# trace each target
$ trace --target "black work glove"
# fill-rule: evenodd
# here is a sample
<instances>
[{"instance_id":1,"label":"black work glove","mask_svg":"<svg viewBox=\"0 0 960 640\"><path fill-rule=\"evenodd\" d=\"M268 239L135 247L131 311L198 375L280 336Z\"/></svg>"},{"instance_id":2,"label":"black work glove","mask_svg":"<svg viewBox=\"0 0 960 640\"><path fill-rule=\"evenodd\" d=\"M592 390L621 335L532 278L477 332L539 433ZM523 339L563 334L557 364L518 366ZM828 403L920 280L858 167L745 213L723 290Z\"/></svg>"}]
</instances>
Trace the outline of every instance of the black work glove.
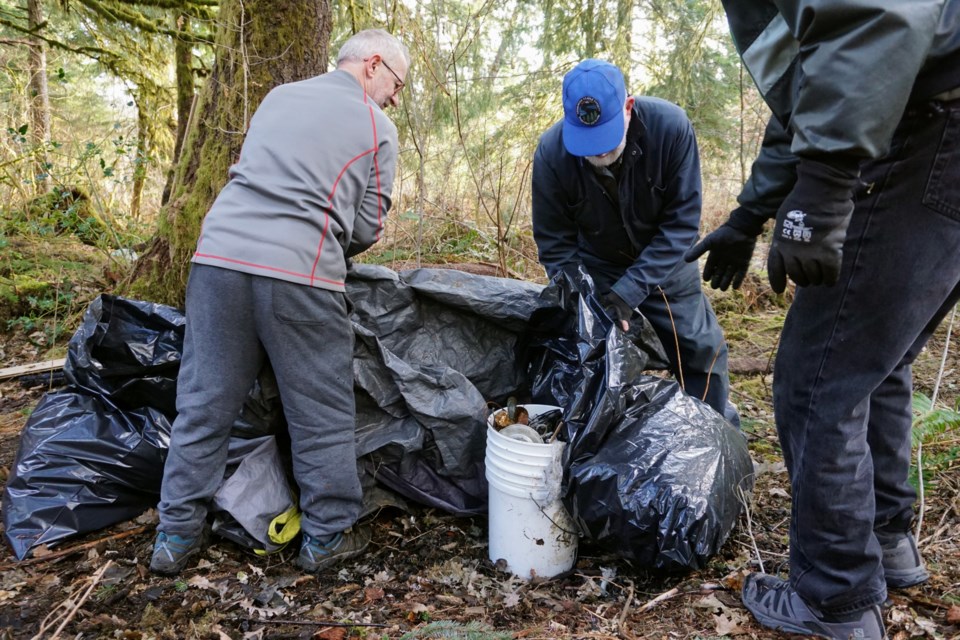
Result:
<instances>
[{"instance_id":1,"label":"black work glove","mask_svg":"<svg viewBox=\"0 0 960 640\"><path fill-rule=\"evenodd\" d=\"M695 262L702 254L709 251L703 272L703 280L709 282L712 288L724 290L731 286L735 289L740 287L746 274L755 248L757 236L762 232L764 220L739 207L732 212L729 219L722 225L685 253L684 258L686 262Z\"/></svg>"},{"instance_id":2,"label":"black work glove","mask_svg":"<svg viewBox=\"0 0 960 640\"><path fill-rule=\"evenodd\" d=\"M772 289L779 294L785 290L787 275L799 286L833 285L837 282L842 261L842 250L853 209L853 192L858 179L856 163L845 161L829 164L802 158L797 168L797 182L779 209L768 259L768 275Z\"/></svg>"},{"instance_id":3,"label":"black work glove","mask_svg":"<svg viewBox=\"0 0 960 640\"><path fill-rule=\"evenodd\" d=\"M619 295L611 291L602 298L602 302L607 312L611 319L617 321L618 325L625 331L629 329L629 320L632 316L633 310Z\"/></svg>"}]
</instances>

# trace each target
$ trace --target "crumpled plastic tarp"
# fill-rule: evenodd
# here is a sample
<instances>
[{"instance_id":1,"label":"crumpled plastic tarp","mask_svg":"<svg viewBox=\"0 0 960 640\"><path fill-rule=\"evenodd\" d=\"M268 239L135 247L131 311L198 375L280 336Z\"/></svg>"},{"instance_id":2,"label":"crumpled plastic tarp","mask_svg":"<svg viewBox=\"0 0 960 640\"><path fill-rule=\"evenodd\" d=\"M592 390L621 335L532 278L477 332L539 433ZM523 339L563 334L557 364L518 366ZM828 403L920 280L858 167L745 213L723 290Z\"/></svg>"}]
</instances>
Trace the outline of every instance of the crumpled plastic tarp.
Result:
<instances>
[{"instance_id":1,"label":"crumpled plastic tarp","mask_svg":"<svg viewBox=\"0 0 960 640\"><path fill-rule=\"evenodd\" d=\"M553 399L564 408L566 450L564 502L586 540L632 560L643 567L668 571L701 568L720 548L737 521L745 494L753 489L753 469L744 435L708 405L685 394L676 381L643 374L657 353L615 328L599 304L589 276L581 270L559 274L551 284L559 304L541 309L530 324L539 328L562 325L560 341L548 333L532 341L530 361L534 401L548 403ZM575 345L559 355L557 344Z\"/></svg>"},{"instance_id":2,"label":"crumpled plastic tarp","mask_svg":"<svg viewBox=\"0 0 960 640\"><path fill-rule=\"evenodd\" d=\"M583 272L562 274L547 287L526 282L473 275L449 269L420 269L398 273L382 267L357 265L346 280L356 339L354 357L358 453L366 512L378 504L402 504L401 496L460 515L485 512L487 492L483 463L488 402L504 405L510 395L564 407L567 446L565 500L584 536L655 568L695 567L718 549L740 511L730 494L749 485L749 461L742 436L706 406L679 393L675 383L641 375L640 371L664 366L663 350L648 324L638 317L630 336L615 330L592 292L592 284ZM156 504L172 420L184 318L175 308L103 295L92 304L71 343L66 368L70 386L44 397L26 424L2 501L6 535L19 559L40 543L50 544L127 519ZM276 381L267 367L260 375L231 434L231 448L255 445L238 440L276 436L283 459L285 429ZM226 517L223 530L245 537ZM250 522L265 514L243 514L240 518Z\"/></svg>"},{"instance_id":3,"label":"crumpled plastic tarp","mask_svg":"<svg viewBox=\"0 0 960 640\"><path fill-rule=\"evenodd\" d=\"M526 372L516 366L518 341L532 313L546 303L540 299L541 285L444 269L418 269L399 274L383 267L358 265L351 270L347 283L356 338L354 371L357 406L357 441L366 512L380 504L398 503L379 488L461 515L484 512L487 490L482 469L487 400L504 403L508 396L526 390ZM23 429L20 447L4 492L3 514L7 538L21 560L35 545L55 543L129 518L156 504L175 406L175 386L182 346L184 315L168 306L103 295L92 303L71 342L65 369L70 385L43 398ZM276 435L282 450L285 432L279 393L269 367L262 372L234 426L231 440Z\"/></svg>"}]
</instances>

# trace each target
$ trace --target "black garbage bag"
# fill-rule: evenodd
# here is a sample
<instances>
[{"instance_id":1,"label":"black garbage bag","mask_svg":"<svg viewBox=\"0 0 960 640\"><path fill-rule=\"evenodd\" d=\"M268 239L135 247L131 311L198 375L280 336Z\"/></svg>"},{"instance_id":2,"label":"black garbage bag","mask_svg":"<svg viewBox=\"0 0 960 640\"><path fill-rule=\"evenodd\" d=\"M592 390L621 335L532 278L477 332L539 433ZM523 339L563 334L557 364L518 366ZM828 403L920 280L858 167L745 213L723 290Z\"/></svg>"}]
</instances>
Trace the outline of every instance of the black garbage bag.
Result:
<instances>
[{"instance_id":1,"label":"black garbage bag","mask_svg":"<svg viewBox=\"0 0 960 640\"><path fill-rule=\"evenodd\" d=\"M645 370L665 367L666 361L655 334L645 326L626 335L615 326L597 300L592 280L581 270L558 274L543 294L557 300L566 317L551 308L540 311L543 323L530 322L540 336L532 338L528 364L535 401L563 406L564 426L560 439L565 439L563 500L586 541L609 549L648 568L673 571L700 567L720 549L736 522L743 494L753 488L752 466L744 436L708 405L683 393L677 382L643 374Z\"/></svg>"},{"instance_id":2,"label":"black garbage bag","mask_svg":"<svg viewBox=\"0 0 960 640\"><path fill-rule=\"evenodd\" d=\"M524 352L521 359L530 379L530 392L534 402L566 407L572 403L575 396L582 395L592 374L604 372L603 363L607 353L621 352L631 345L630 356L640 358L631 364L637 371L667 369L668 361L660 341L649 321L640 314L636 314L627 333L613 332L613 344L608 344L613 324L595 293L593 281L582 267L559 272L541 294L542 304L530 318L528 330L523 337L521 347Z\"/></svg>"},{"instance_id":3,"label":"black garbage bag","mask_svg":"<svg viewBox=\"0 0 960 640\"><path fill-rule=\"evenodd\" d=\"M179 370L185 326L184 314L175 308L161 304L132 300L104 294L95 299L87 309L81 325L70 340L64 372L69 383L76 390L102 398L121 410L149 406L171 417L176 415L176 380Z\"/></svg>"},{"instance_id":4,"label":"black garbage bag","mask_svg":"<svg viewBox=\"0 0 960 640\"><path fill-rule=\"evenodd\" d=\"M169 442L170 422L165 413L150 407L120 410L99 397L71 391L61 391L45 395L31 415L22 432L18 451L3 496L3 513L6 535L17 558L22 559L37 545L55 543L75 535L96 530L136 516L156 504L159 497L163 463Z\"/></svg>"},{"instance_id":5,"label":"black garbage bag","mask_svg":"<svg viewBox=\"0 0 960 640\"><path fill-rule=\"evenodd\" d=\"M613 425L592 457L580 449L581 460L570 463L565 503L582 532L592 541L652 569L672 571L701 568L721 548L737 520L744 501L753 484L752 464L743 435L711 407L684 393L677 382L644 375L627 389L621 389L624 411L612 417Z\"/></svg>"},{"instance_id":6,"label":"black garbage bag","mask_svg":"<svg viewBox=\"0 0 960 640\"><path fill-rule=\"evenodd\" d=\"M57 542L129 519L157 504L172 424L176 415L175 398L185 325L183 312L165 305L102 295L91 303L70 342L64 372L69 384L66 389L45 395L24 426L19 447L3 496L4 531L19 560L25 558L33 546ZM285 432L276 382L269 367L265 367L234 424L232 434L243 439Z\"/></svg>"},{"instance_id":7,"label":"black garbage bag","mask_svg":"<svg viewBox=\"0 0 960 640\"><path fill-rule=\"evenodd\" d=\"M18 451L2 498L5 532L19 560L25 557L33 546L57 542L75 535L93 531L137 515L157 503L172 423L176 415L175 392L185 325L183 313L172 307L102 294L88 306L81 325L69 342L64 374L69 383L66 389L45 395L23 427Z\"/></svg>"}]
</instances>

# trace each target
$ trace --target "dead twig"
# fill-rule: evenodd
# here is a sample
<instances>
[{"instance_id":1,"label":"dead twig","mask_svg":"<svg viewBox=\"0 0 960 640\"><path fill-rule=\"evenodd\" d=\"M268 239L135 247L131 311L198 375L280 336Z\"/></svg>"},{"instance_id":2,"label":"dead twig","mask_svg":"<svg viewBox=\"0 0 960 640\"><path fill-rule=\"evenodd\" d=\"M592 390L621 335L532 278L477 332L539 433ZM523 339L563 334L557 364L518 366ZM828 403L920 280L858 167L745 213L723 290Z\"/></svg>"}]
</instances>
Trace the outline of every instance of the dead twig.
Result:
<instances>
[{"instance_id":1,"label":"dead twig","mask_svg":"<svg viewBox=\"0 0 960 640\"><path fill-rule=\"evenodd\" d=\"M624 605L617 622L617 626L618 630L621 635L625 635L625 625L626 619L629 613L634 594L634 585L632 580L628 581L629 586L629 590L625 600Z\"/></svg>"},{"instance_id":2,"label":"dead twig","mask_svg":"<svg viewBox=\"0 0 960 640\"><path fill-rule=\"evenodd\" d=\"M914 537L919 541L925 514L925 485L923 477L922 454L923 444L922 437L918 442L916 456L918 487L919 500L917 521L915 528ZM954 306L947 329L944 348L938 373L931 396L931 412L935 409L940 387L944 373L948 355L952 331L958 307Z\"/></svg>"},{"instance_id":3,"label":"dead twig","mask_svg":"<svg viewBox=\"0 0 960 640\"><path fill-rule=\"evenodd\" d=\"M758 564L761 573L766 573L763 566L762 559L752 528L752 520L749 501L741 486L737 486L737 497L743 505L747 528L747 535L749 536Z\"/></svg>"},{"instance_id":4,"label":"dead twig","mask_svg":"<svg viewBox=\"0 0 960 640\"><path fill-rule=\"evenodd\" d=\"M650 600L637 609L637 613L644 613L650 610L660 603L670 599L680 594L679 589L675 587L661 594Z\"/></svg>"},{"instance_id":5,"label":"dead twig","mask_svg":"<svg viewBox=\"0 0 960 640\"><path fill-rule=\"evenodd\" d=\"M89 549L105 542L122 539L128 537L141 533L147 530L148 526L143 526L133 529L95 540L70 547L39 557L30 558L16 563L11 563L0 565L0 571L4 571L15 568L57 560L65 556Z\"/></svg>"},{"instance_id":6,"label":"dead twig","mask_svg":"<svg viewBox=\"0 0 960 640\"><path fill-rule=\"evenodd\" d=\"M682 368L682 362L680 350L679 339L675 323L672 312L666 293L662 288L658 286L658 289L662 295L671 324L673 332L677 358L677 370L676 374L680 384L681 389L685 391L685 383Z\"/></svg>"},{"instance_id":7,"label":"dead twig","mask_svg":"<svg viewBox=\"0 0 960 640\"><path fill-rule=\"evenodd\" d=\"M56 640L67 624L71 621L85 601L89 598L95 588L108 568L112 566L113 561L109 560L91 577L90 583L80 597L75 602L69 597L59 605L44 619L38 632L31 640L39 640L46 637L45 632L59 620L53 620L48 625L47 620L61 609L69 607L67 614L62 620L52 636L49 636L50 640Z\"/></svg>"},{"instance_id":8,"label":"dead twig","mask_svg":"<svg viewBox=\"0 0 960 640\"><path fill-rule=\"evenodd\" d=\"M244 618L237 618L238 621L267 624L288 625L322 626L327 627L339 627L343 628L358 627L386 628L390 625L375 623L349 622L339 622L324 620L313 621L309 620L269 619L262 619L246 617Z\"/></svg>"}]
</instances>

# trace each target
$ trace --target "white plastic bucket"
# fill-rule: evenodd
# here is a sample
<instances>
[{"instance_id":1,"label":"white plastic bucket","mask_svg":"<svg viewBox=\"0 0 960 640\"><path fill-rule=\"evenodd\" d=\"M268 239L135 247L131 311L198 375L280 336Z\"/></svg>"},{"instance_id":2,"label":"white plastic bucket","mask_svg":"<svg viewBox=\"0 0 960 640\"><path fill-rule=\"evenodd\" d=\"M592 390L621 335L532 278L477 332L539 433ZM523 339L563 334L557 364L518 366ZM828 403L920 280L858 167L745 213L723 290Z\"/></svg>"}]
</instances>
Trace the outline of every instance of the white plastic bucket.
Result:
<instances>
[{"instance_id":1,"label":"white plastic bucket","mask_svg":"<svg viewBox=\"0 0 960 640\"><path fill-rule=\"evenodd\" d=\"M488 421L485 463L489 490L488 522L489 534L489 556L492 562L505 561L507 570L522 578L552 577L570 570L575 563L578 539L573 522L560 500L560 486L562 478L561 456L566 443L558 441L549 444L532 443L506 437L494 429L492 415ZM531 417L559 407L529 404L524 405Z\"/></svg>"}]
</instances>

